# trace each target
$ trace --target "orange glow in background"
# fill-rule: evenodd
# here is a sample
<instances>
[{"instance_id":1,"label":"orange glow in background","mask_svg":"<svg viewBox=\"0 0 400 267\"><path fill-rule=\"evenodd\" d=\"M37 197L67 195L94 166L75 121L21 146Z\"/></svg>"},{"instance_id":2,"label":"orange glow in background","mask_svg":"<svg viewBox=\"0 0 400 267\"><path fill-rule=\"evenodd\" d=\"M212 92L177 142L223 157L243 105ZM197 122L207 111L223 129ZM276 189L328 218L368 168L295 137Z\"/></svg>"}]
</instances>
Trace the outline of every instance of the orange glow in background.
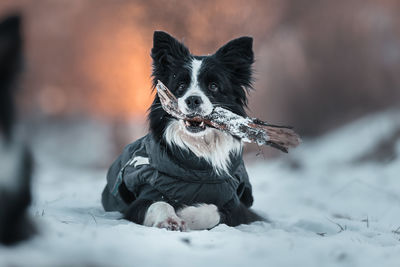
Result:
<instances>
[{"instance_id":1,"label":"orange glow in background","mask_svg":"<svg viewBox=\"0 0 400 267\"><path fill-rule=\"evenodd\" d=\"M399 84L400 56L400 5L398 0L350 0L339 4L334 1L284 0L229 0L209 1L149 0L145 1L125 0L116 1L102 0L91 1L77 0L1 0L0 5L0 16L19 10L24 19L25 55L25 70L22 80L21 106L26 113L46 117L70 116L75 117L87 116L124 122L144 120L146 111L152 101L151 88L151 54L153 30L165 30L186 44L194 54L201 55L215 52L217 48L234 38L245 35L254 37L255 66L255 91L250 94L250 110L249 115L270 121L292 125L310 135L317 134L370 112L397 105L400 98Z\"/></svg>"},{"instance_id":2,"label":"orange glow in background","mask_svg":"<svg viewBox=\"0 0 400 267\"><path fill-rule=\"evenodd\" d=\"M152 45L153 30L165 30L184 42L197 54L212 53L221 45L230 39L239 35L238 28L245 35L255 34L254 28L266 33L275 19L279 5L270 5L274 1L264 3L258 0L252 0L253 4L259 4L260 9L254 9L244 1L218 1L193 2L179 1L107 1L103 0L93 1L62 1L43 0L39 1L7 0L0 3L0 15L9 10L22 10L26 40L26 72L23 80L24 94L23 101L25 109L51 116L88 114L103 118L129 120L133 118L142 118L152 101L151 86L151 63L150 52ZM244 26L243 21L253 16L253 22ZM241 5L241 13L236 12Z\"/></svg>"}]
</instances>

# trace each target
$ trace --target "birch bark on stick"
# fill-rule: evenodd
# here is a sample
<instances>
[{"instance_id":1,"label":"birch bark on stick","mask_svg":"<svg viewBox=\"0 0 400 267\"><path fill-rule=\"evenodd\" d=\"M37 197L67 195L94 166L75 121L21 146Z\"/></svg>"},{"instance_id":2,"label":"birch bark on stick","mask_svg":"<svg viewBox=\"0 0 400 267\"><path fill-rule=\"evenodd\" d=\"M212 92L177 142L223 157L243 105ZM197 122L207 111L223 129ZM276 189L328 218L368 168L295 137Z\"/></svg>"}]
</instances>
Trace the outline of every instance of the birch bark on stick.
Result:
<instances>
[{"instance_id":1,"label":"birch bark on stick","mask_svg":"<svg viewBox=\"0 0 400 267\"><path fill-rule=\"evenodd\" d=\"M219 129L239 138L245 142L255 143L259 145L268 145L287 153L289 148L297 147L300 144L301 140L298 134L289 126L285 126L273 125L255 118L243 117L223 108L219 107L214 108L213 112L206 116L199 116L189 117L184 114L179 108L177 99L169 89L159 80L156 88L162 107L167 113L176 118L190 121L203 122L209 126Z\"/></svg>"}]
</instances>

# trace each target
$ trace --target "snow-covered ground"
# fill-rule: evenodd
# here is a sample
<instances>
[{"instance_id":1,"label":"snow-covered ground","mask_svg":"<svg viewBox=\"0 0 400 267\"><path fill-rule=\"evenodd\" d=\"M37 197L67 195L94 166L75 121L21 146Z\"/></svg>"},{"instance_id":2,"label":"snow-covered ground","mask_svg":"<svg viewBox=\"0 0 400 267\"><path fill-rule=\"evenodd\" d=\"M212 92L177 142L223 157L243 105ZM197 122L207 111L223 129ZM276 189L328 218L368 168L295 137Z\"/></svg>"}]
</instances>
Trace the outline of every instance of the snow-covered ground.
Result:
<instances>
[{"instance_id":1,"label":"snow-covered ground","mask_svg":"<svg viewBox=\"0 0 400 267\"><path fill-rule=\"evenodd\" d=\"M38 164L34 188L34 202L31 208L32 216L41 233L31 240L12 248L0 247L0 266L211 266L386 266L400 267L400 142L395 147L396 159L386 163L371 161L360 162L356 160L372 149L377 141L389 137L400 124L400 112L390 111L362 119L316 140L304 142L300 148L278 159L267 161L263 160L253 161L247 164L255 195L255 210L269 217L273 223L256 223L233 228L222 224L209 231L175 232L141 226L119 219L120 215L116 213L105 213L100 204L100 194L105 183L106 170L71 163L60 157L50 147L52 143L62 141L54 137L35 145ZM107 151L89 149L91 145L99 149L94 139L79 133L70 133L75 145L81 148L82 157L95 158Z\"/></svg>"}]
</instances>

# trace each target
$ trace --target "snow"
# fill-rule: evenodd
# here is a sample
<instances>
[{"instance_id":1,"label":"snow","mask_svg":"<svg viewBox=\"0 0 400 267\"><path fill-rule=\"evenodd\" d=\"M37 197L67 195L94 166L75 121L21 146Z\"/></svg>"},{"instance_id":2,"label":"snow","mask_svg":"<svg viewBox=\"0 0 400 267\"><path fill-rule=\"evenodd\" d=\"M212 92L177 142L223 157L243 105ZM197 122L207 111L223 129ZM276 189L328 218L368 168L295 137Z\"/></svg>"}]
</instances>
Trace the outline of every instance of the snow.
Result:
<instances>
[{"instance_id":1,"label":"snow","mask_svg":"<svg viewBox=\"0 0 400 267\"><path fill-rule=\"evenodd\" d=\"M30 211L41 233L34 238L11 248L0 246L0 266L176 266L364 266L400 266L400 187L399 183L400 163L400 141L396 145L398 157L393 161L385 164L374 162L356 163L356 159L373 148L376 142L390 135L400 124L398 111L388 111L355 122L315 140L305 140L299 148L275 160L261 160L248 162L247 166L254 190L255 201L254 209L271 219L272 223L257 223L235 227L220 225L209 231L171 232L161 229L145 227L121 220L119 213L107 213L103 211L100 202L100 195L105 183L106 169L80 164L73 164L64 158L58 161L48 146L39 146L40 142L35 145L38 164L34 186L34 202ZM94 138L101 143L105 143L106 136ZM96 155L107 152L99 150L99 146ZM85 158L91 153L85 152Z\"/></svg>"},{"instance_id":2,"label":"snow","mask_svg":"<svg viewBox=\"0 0 400 267\"><path fill-rule=\"evenodd\" d=\"M20 168L18 160L21 158L23 151L23 147L15 142L6 143L1 137L0 140L0 171L1 169L0 176L0 191L5 192L13 192L19 189L19 181L15 179L17 178L15 174L18 169Z\"/></svg>"}]
</instances>

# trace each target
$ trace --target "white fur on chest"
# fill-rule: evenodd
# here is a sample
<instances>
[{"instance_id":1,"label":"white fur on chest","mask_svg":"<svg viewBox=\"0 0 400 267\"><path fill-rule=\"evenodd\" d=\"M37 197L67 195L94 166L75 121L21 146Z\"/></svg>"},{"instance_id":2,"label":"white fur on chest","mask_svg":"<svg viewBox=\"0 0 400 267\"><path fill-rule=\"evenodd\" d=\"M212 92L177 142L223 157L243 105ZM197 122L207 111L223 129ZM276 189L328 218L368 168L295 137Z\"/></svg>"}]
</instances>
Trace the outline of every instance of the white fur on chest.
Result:
<instances>
[{"instance_id":1,"label":"white fur on chest","mask_svg":"<svg viewBox=\"0 0 400 267\"><path fill-rule=\"evenodd\" d=\"M194 153L198 157L203 158L212 165L215 171L219 174L223 172L228 173L228 169L230 162L230 153L237 154L241 152L242 146L241 142L230 135L219 130L211 128L208 128L203 132L197 134L189 133L185 128L183 121L173 120L168 125L164 134L164 137L168 145L175 145L184 150L189 150Z\"/></svg>"}]
</instances>

